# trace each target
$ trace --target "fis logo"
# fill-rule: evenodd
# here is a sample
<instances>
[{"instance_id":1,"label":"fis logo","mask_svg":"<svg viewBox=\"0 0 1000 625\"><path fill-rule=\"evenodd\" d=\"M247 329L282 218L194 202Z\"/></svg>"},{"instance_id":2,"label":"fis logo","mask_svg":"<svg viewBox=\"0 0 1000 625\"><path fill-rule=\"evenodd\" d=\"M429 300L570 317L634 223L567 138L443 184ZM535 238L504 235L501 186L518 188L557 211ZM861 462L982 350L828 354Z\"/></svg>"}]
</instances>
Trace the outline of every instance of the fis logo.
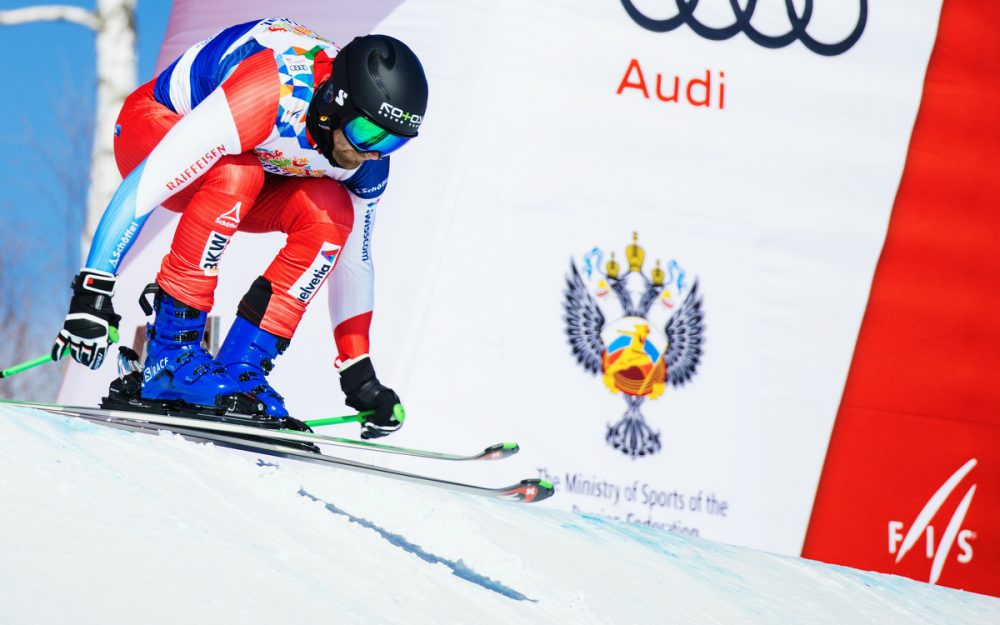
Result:
<instances>
[{"instance_id":1,"label":"fis logo","mask_svg":"<svg viewBox=\"0 0 1000 625\"><path fill-rule=\"evenodd\" d=\"M206 276L213 276L218 275L220 262L223 254L232 237L211 230L210 236L203 250L201 258L200 266Z\"/></svg>"},{"instance_id":2,"label":"fis logo","mask_svg":"<svg viewBox=\"0 0 1000 625\"><path fill-rule=\"evenodd\" d=\"M324 243L319 254L307 270L287 292L294 298L304 303L308 303L316 293L332 270L342 248L338 244Z\"/></svg>"},{"instance_id":3,"label":"fis logo","mask_svg":"<svg viewBox=\"0 0 1000 625\"><path fill-rule=\"evenodd\" d=\"M929 583L936 584L957 542L957 552L954 559L961 564L968 564L973 558L973 548L971 542L978 536L975 532L963 527L963 523L967 514L976 490L976 484L971 485L952 514L937 543L938 529L932 524L944 503L967 475L978 463L974 457L968 461L946 480L930 498L903 534L907 524L893 519L888 522L888 552L897 556L894 561L898 564L923 537L926 558L932 560Z\"/></svg>"},{"instance_id":4,"label":"fis logo","mask_svg":"<svg viewBox=\"0 0 1000 625\"><path fill-rule=\"evenodd\" d=\"M215 223L227 228L237 228L240 222L241 202L237 202L231 210L220 216L215 221Z\"/></svg>"},{"instance_id":5,"label":"fis logo","mask_svg":"<svg viewBox=\"0 0 1000 625\"><path fill-rule=\"evenodd\" d=\"M336 103L340 106L344 106L347 98L348 98L348 94L342 89L340 89L338 94L335 99Z\"/></svg>"}]
</instances>

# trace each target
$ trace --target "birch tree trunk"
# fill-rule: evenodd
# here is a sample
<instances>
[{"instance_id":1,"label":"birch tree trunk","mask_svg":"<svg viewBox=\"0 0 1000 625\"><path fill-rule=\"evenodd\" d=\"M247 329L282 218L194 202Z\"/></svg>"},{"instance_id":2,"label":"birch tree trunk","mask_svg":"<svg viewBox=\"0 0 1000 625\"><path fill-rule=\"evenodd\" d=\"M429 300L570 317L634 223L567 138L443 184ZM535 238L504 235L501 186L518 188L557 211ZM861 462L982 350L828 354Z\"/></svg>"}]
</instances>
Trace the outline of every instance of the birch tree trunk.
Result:
<instances>
[{"instance_id":1,"label":"birch tree trunk","mask_svg":"<svg viewBox=\"0 0 1000 625\"><path fill-rule=\"evenodd\" d=\"M121 179L113 155L114 124L125 97L135 89L137 77L135 14L136 0L97 0L96 11L89 11L79 7L63 5L45 5L0 11L0 25L10 25L41 21L67 21L87 27L95 31L97 95L95 125L90 170L90 182L86 206L86 217L81 235L81 264L85 260L99 221Z\"/></svg>"},{"instance_id":2,"label":"birch tree trunk","mask_svg":"<svg viewBox=\"0 0 1000 625\"><path fill-rule=\"evenodd\" d=\"M97 16L101 26L96 31L97 101L91 164L91 181L87 201L87 215L81 240L82 263L89 249L100 218L121 180L113 153L115 122L125 99L136 87L137 75L135 13L136 0L97 0Z\"/></svg>"}]
</instances>

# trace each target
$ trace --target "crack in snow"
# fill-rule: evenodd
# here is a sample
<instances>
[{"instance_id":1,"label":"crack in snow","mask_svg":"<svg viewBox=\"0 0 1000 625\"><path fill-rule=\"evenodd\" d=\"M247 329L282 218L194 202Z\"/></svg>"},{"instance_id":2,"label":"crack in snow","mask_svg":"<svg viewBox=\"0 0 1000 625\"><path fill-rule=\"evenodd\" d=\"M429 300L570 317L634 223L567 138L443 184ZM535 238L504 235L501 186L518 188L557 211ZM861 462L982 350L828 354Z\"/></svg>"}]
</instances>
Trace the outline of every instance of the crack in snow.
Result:
<instances>
[{"instance_id":1,"label":"crack in snow","mask_svg":"<svg viewBox=\"0 0 1000 625\"><path fill-rule=\"evenodd\" d=\"M497 581L478 573L465 564L462 559L454 561L432 554L398 534L393 533L364 518L357 517L339 508L335 505L314 496L301 488L299 494L313 501L317 501L325 505L326 509L332 513L347 517L350 521L375 532L391 544L408 552L431 564L443 564L449 568L455 576L478 585L486 589L518 601L528 601L536 604L537 601Z\"/></svg>"}]
</instances>

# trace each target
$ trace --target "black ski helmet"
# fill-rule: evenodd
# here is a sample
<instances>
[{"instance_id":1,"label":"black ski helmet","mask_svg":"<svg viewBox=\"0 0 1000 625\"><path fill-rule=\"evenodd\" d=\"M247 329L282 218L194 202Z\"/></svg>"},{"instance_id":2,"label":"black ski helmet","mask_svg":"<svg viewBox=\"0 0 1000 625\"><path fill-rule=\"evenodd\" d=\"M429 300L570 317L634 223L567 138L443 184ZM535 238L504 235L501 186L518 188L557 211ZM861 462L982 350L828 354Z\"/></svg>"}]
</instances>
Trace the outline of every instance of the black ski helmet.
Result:
<instances>
[{"instance_id":1,"label":"black ski helmet","mask_svg":"<svg viewBox=\"0 0 1000 625\"><path fill-rule=\"evenodd\" d=\"M385 35L368 35L356 38L342 48L333 61L331 76L317 87L310 106L307 119L314 139L329 160L332 149L332 132L359 115L392 134L407 138L416 136L425 113L428 94L427 81L420 61L409 47L398 39Z\"/></svg>"}]
</instances>

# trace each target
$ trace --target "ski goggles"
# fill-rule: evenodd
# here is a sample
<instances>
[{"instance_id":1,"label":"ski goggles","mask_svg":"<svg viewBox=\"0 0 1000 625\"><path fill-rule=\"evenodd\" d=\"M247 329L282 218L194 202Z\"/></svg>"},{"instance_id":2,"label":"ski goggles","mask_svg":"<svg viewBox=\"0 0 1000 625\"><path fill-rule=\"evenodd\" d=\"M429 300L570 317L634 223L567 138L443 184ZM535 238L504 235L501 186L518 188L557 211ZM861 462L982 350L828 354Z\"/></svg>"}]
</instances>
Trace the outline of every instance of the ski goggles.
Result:
<instances>
[{"instance_id":1,"label":"ski goggles","mask_svg":"<svg viewBox=\"0 0 1000 625\"><path fill-rule=\"evenodd\" d=\"M412 138L394 134L380 127L362 115L357 115L342 126L345 137L358 152L379 152L383 157L397 150Z\"/></svg>"}]
</instances>

